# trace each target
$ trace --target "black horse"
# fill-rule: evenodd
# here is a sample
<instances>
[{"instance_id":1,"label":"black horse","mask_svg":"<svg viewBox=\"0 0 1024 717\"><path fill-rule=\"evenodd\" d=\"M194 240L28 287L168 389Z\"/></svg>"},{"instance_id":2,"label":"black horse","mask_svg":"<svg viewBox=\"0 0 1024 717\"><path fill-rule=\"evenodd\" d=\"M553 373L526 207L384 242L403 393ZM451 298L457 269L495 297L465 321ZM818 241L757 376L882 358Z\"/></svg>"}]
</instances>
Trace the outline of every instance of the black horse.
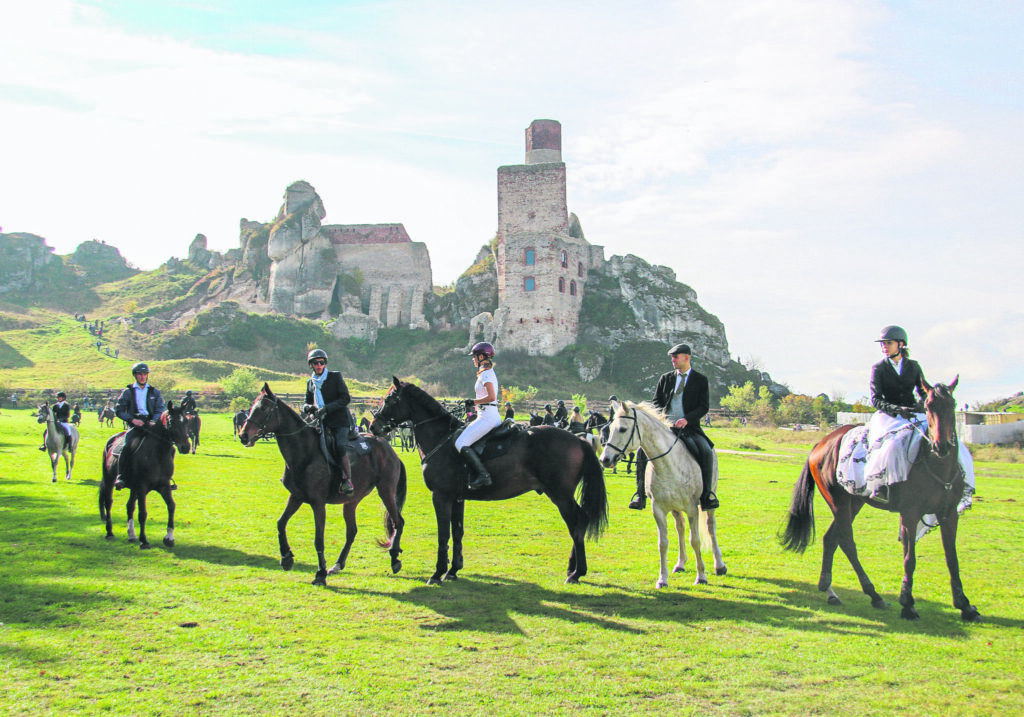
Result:
<instances>
[{"instance_id":1,"label":"black horse","mask_svg":"<svg viewBox=\"0 0 1024 717\"><path fill-rule=\"evenodd\" d=\"M248 412L245 410L240 410L233 415L232 423L233 421L233 435L237 437L248 416Z\"/></svg>"},{"instance_id":2,"label":"black horse","mask_svg":"<svg viewBox=\"0 0 1024 717\"><path fill-rule=\"evenodd\" d=\"M169 402L166 410L154 425L145 427L143 437L135 440L131 457L120 455L126 433L122 431L107 440L103 453L102 478L99 490L99 506L101 519L106 523L106 539L113 539L111 512L115 479L119 472L119 461L127 459L132 461L132 478L127 509L129 543L138 540L141 549L151 548L146 538L145 529L148 514L146 500L148 492L156 490L163 497L168 513L167 533L163 540L164 546L173 547L175 502L172 496L172 481L175 451L188 454L190 448L184 425L182 411ZM139 533L136 539L133 519L136 502L139 510Z\"/></svg>"},{"instance_id":3,"label":"black horse","mask_svg":"<svg viewBox=\"0 0 1024 717\"><path fill-rule=\"evenodd\" d=\"M286 526L292 515L306 502L310 505L314 515L315 529L315 547L318 558L318 568L313 585L326 586L326 575L342 571L357 533L356 507L375 488L386 509L385 526L387 538L377 543L389 549L392 570L395 574L402 568L400 542L405 523L401 513L406 498L407 480L405 467L392 447L385 441L369 436L361 438L371 446L371 452L353 460L351 480L356 490L350 496L337 493L337 481L321 450L319 431L304 422L297 412L276 396L265 383L253 404L239 434L240 441L249 448L266 432L273 432L286 465L282 482L291 495L277 525L282 568L289 571L294 563L294 556L287 540ZM328 572L324 555L324 537L327 503L343 504L346 527L346 542L334 566Z\"/></svg>"},{"instance_id":4,"label":"black horse","mask_svg":"<svg viewBox=\"0 0 1024 717\"><path fill-rule=\"evenodd\" d=\"M192 454L195 454L200 442L200 434L202 422L199 416L194 413L187 413L184 417L186 432L190 441Z\"/></svg>"},{"instance_id":5,"label":"black horse","mask_svg":"<svg viewBox=\"0 0 1024 717\"><path fill-rule=\"evenodd\" d=\"M918 619L912 591L916 559L916 531L923 516L933 514L939 518L941 538L951 582L953 603L965 621L981 621L980 615L964 593L960 577L956 545L958 518L957 506L964 493L965 479L959 464L953 391L958 383L929 385L922 379L921 384L926 393L924 404L928 422L928 433L905 481L889 486L889 504L882 504L872 499L851 494L840 485L836 477L841 438L855 426L843 426L822 439L812 450L795 487L786 528L780 539L785 549L801 553L805 550L814 534L813 500L816 486L832 511L834 518L823 539L822 563L818 589L827 594L829 604L842 604L832 588L833 558L837 547L842 549L857 575L863 592L870 597L873 608L885 608L887 604L875 589L859 561L851 524L864 505L899 512L904 559L904 574L899 600L902 607L901 618Z\"/></svg>"},{"instance_id":6,"label":"black horse","mask_svg":"<svg viewBox=\"0 0 1024 717\"><path fill-rule=\"evenodd\" d=\"M452 439L463 424L419 387L394 378L392 387L375 414L371 428L376 435L381 435L404 421L412 421L422 459L424 480L432 493L438 532L436 569L427 584L438 584L443 580L455 580L463 564L462 546L465 499L504 500L532 491L546 494L558 508L573 541L567 572L567 583L577 583L587 572L585 537L598 538L607 526L607 498L602 469L592 447L567 431L548 426L528 429L512 434L507 453L485 461L494 480L491 486L475 492L466 492L468 476L462 459L455 450ZM448 538L453 542L451 568L448 562ZM577 503L574 495L581 484L581 501Z\"/></svg>"}]
</instances>

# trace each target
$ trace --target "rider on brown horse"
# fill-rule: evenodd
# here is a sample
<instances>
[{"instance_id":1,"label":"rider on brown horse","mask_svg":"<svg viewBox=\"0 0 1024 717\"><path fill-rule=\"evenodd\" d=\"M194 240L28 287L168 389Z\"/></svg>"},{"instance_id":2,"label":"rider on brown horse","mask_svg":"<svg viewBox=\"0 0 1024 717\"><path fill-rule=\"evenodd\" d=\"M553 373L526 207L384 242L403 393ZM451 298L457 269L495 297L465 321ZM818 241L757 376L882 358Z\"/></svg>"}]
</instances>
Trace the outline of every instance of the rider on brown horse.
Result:
<instances>
[{"instance_id":1,"label":"rider on brown horse","mask_svg":"<svg viewBox=\"0 0 1024 717\"><path fill-rule=\"evenodd\" d=\"M307 355L307 362L313 372L308 380L303 413L315 415L319 420L329 447L333 444L334 449L340 462L343 474L338 492L344 495L350 495L355 491L351 479L351 469L347 451L351 422L349 409L350 393L340 371L326 371L328 356L322 349L314 349Z\"/></svg>"},{"instance_id":2,"label":"rider on brown horse","mask_svg":"<svg viewBox=\"0 0 1024 717\"><path fill-rule=\"evenodd\" d=\"M115 414L130 426L124 438L124 442L118 462L119 473L113 485L118 491L132 483L132 454L136 444L146 432L146 427L154 425L165 411L165 406L160 391L148 383L150 370L146 363L140 362L132 366L132 371L135 381L127 386L118 397L115 408ZM172 489L177 488L172 483Z\"/></svg>"}]
</instances>

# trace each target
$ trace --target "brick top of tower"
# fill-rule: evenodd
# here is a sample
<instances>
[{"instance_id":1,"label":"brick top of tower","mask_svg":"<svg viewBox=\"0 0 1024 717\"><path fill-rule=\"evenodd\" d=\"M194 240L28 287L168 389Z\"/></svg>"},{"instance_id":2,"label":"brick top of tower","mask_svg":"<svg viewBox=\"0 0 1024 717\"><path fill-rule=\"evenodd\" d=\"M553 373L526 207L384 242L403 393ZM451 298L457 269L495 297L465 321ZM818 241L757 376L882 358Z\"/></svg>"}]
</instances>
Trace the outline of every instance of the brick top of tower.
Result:
<instances>
[{"instance_id":1,"label":"brick top of tower","mask_svg":"<svg viewBox=\"0 0 1024 717\"><path fill-rule=\"evenodd\" d=\"M561 124L555 120L534 120L525 132L526 144L526 164L561 162Z\"/></svg>"}]
</instances>

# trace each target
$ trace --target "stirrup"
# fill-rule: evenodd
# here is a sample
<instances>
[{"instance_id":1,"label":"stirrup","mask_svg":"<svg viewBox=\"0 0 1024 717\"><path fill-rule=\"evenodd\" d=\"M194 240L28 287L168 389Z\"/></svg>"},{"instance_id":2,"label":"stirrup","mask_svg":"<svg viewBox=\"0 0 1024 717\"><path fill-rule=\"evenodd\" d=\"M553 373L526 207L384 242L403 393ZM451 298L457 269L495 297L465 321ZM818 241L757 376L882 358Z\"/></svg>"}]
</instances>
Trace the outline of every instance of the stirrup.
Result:
<instances>
[{"instance_id":1,"label":"stirrup","mask_svg":"<svg viewBox=\"0 0 1024 717\"><path fill-rule=\"evenodd\" d=\"M717 509L720 504L714 491L710 491L706 494L701 496L700 501L700 508L705 511Z\"/></svg>"},{"instance_id":2,"label":"stirrup","mask_svg":"<svg viewBox=\"0 0 1024 717\"><path fill-rule=\"evenodd\" d=\"M342 495L348 496L352 495L355 491L354 486L350 478L343 477L339 485L338 489L338 493Z\"/></svg>"},{"instance_id":3,"label":"stirrup","mask_svg":"<svg viewBox=\"0 0 1024 717\"><path fill-rule=\"evenodd\" d=\"M492 485L492 480L489 474L484 472L480 472L471 480L469 482L467 486L469 490L479 490Z\"/></svg>"},{"instance_id":4,"label":"stirrup","mask_svg":"<svg viewBox=\"0 0 1024 717\"><path fill-rule=\"evenodd\" d=\"M635 510L644 510L646 503L646 496L638 492L634 494L628 507Z\"/></svg>"}]
</instances>

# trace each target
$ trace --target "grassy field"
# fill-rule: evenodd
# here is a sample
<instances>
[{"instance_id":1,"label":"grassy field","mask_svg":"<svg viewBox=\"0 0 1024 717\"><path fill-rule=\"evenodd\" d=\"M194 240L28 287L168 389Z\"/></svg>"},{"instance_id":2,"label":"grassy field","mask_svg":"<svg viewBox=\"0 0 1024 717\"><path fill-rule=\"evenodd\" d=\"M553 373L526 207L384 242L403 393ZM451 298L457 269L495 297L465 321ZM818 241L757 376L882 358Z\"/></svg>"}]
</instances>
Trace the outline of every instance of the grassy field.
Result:
<instances>
[{"instance_id":1,"label":"grassy field","mask_svg":"<svg viewBox=\"0 0 1024 717\"><path fill-rule=\"evenodd\" d=\"M410 482L402 572L395 576L374 539L383 535L381 503L371 496L360 507L361 530L346 569L321 590L310 586L315 567L311 513L302 509L289 526L297 563L289 574L279 569L275 522L285 502L280 455L272 442L246 449L232 439L228 415L205 415L200 453L176 458L177 546L143 551L125 541L124 494L116 494L116 541L105 541L97 507L100 449L109 432L87 415L75 477L52 485L48 460L36 450L41 432L27 411L0 412L0 713L5 714L566 714L1020 714L1024 680L1024 589L1017 561L1024 542L1016 509L1024 499L1024 464L979 463L977 503L960 524L959 550L965 589L984 617L984 624L963 624L950 604L948 578L937 534L920 543L915 590L921 621L901 621L898 608L872 610L845 559L837 555L835 581L844 605L830 608L816 587L826 510L817 498L819 540L803 557L781 552L775 540L803 459L818 434L710 429L721 453L719 536L730 573L694 587L692 567L658 591L656 533L651 515L627 510L633 476L606 474L611 502L609 531L589 548L590 573L579 586L562 585L570 544L557 512L544 496L531 495L498 504L468 504L465 567L458 582L430 588L423 584L433 569L435 524L417 457L406 455ZM861 558L880 592L895 605L902 572L896 517L867 508L856 524ZM329 556L339 552L344 534L340 509L328 508ZM150 505L150 539L158 547L167 513L158 497Z\"/></svg>"}]
</instances>

